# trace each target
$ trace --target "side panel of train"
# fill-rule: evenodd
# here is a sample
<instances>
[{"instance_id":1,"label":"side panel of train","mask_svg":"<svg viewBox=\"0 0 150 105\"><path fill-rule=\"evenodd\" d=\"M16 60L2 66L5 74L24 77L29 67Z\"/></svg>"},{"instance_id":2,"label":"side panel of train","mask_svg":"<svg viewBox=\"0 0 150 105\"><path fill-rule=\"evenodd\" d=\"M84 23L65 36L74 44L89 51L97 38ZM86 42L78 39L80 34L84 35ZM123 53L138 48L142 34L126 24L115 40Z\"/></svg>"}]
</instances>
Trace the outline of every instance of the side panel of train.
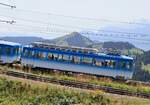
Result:
<instances>
[{"instance_id":1,"label":"side panel of train","mask_svg":"<svg viewBox=\"0 0 150 105\"><path fill-rule=\"evenodd\" d=\"M98 75L114 77L114 78L118 77L122 77L126 79L131 79L133 74L132 67L132 60L127 61L129 60L113 59L109 58L111 59L98 58L90 56L86 56L83 54L77 54L65 53L61 51L48 50L32 48L26 48L26 46L23 50L22 57L22 64L26 66L38 67L45 68L55 69L69 71L86 73Z\"/></svg>"},{"instance_id":2,"label":"side panel of train","mask_svg":"<svg viewBox=\"0 0 150 105\"><path fill-rule=\"evenodd\" d=\"M20 53L21 48L22 47L18 46L4 45L0 44L0 59L1 63L13 63L15 61L19 61L19 60L21 56L21 51Z\"/></svg>"}]
</instances>

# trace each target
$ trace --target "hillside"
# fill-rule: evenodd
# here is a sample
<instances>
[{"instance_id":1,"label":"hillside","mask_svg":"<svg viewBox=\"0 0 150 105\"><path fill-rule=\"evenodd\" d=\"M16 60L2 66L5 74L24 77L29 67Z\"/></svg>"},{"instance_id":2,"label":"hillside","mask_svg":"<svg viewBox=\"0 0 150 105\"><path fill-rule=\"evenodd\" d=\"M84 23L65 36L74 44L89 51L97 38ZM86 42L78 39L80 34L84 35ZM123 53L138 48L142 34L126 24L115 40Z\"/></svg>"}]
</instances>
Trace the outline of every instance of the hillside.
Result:
<instances>
[{"instance_id":1,"label":"hillside","mask_svg":"<svg viewBox=\"0 0 150 105\"><path fill-rule=\"evenodd\" d=\"M93 44L94 42L89 39L88 38L83 36L77 32L74 32L65 36L61 37L51 40L47 40L44 42L47 42L59 45L76 46L81 47L87 47L89 45Z\"/></svg>"},{"instance_id":2,"label":"hillside","mask_svg":"<svg viewBox=\"0 0 150 105\"><path fill-rule=\"evenodd\" d=\"M40 37L31 37L33 36L29 37L19 37L15 36L17 37L1 37L0 39L8 41L20 43L24 45L29 44L36 41L43 41L44 39Z\"/></svg>"},{"instance_id":3,"label":"hillside","mask_svg":"<svg viewBox=\"0 0 150 105\"><path fill-rule=\"evenodd\" d=\"M138 48L142 49L146 51L150 50L150 46L146 45L149 44L150 34L149 36L150 30L150 21L144 19L143 21L143 19L141 20L136 21L134 22L141 23L141 25L135 24L116 24L110 25L103 27L99 28L96 33L93 31L92 31L87 30L80 33L84 33L88 33L87 32L91 34L88 34L88 37L92 40L100 42L105 42L103 41L107 42L110 41L117 42L119 41L128 42L132 44ZM82 34L85 36L87 35ZM133 34L128 34L131 33ZM100 35L95 35L98 34ZM106 31L103 31L104 30ZM146 44L143 44L144 43Z\"/></svg>"},{"instance_id":4,"label":"hillside","mask_svg":"<svg viewBox=\"0 0 150 105\"><path fill-rule=\"evenodd\" d=\"M82 35L77 32L73 32L73 33L57 38L56 39L48 40L38 37L2 37L1 39L9 41L16 42L23 44L29 44L33 42L38 41L50 43L59 45L74 46L83 47L96 48L100 50L101 51L103 49L117 49L122 51L122 53L128 55L130 53L137 52L139 52L141 55L142 51L141 50L136 48L135 46L130 43L126 42L98 42L93 41L86 37ZM130 49L130 52L129 51Z\"/></svg>"},{"instance_id":5,"label":"hillside","mask_svg":"<svg viewBox=\"0 0 150 105\"><path fill-rule=\"evenodd\" d=\"M150 82L150 51L146 51L148 52L145 52L139 56L138 55L135 63L135 73L133 78L137 80L148 81Z\"/></svg>"},{"instance_id":6,"label":"hillside","mask_svg":"<svg viewBox=\"0 0 150 105\"><path fill-rule=\"evenodd\" d=\"M109 49L109 48L114 49L124 50L124 49L128 50L130 49L137 48L135 46L130 43L126 42L115 42L107 41L109 42L105 42L101 43L103 42L99 43L95 43L89 46L90 47L98 48L102 48Z\"/></svg>"}]
</instances>

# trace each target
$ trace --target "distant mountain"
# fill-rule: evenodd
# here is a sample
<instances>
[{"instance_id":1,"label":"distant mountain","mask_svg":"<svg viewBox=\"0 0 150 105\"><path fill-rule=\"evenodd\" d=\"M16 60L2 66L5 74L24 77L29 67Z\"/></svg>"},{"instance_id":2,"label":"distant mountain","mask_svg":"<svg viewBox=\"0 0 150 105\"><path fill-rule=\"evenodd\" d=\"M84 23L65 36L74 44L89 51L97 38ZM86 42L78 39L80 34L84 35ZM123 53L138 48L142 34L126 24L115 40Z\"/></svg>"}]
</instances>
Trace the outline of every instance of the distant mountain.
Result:
<instances>
[{"instance_id":1,"label":"distant mountain","mask_svg":"<svg viewBox=\"0 0 150 105\"><path fill-rule=\"evenodd\" d=\"M101 48L110 49L110 48L113 49L125 50L129 50L137 47L135 47L135 46L130 43L126 42L103 42L99 43L95 43L91 45L87 46L90 47L97 48L97 49Z\"/></svg>"},{"instance_id":2,"label":"distant mountain","mask_svg":"<svg viewBox=\"0 0 150 105\"><path fill-rule=\"evenodd\" d=\"M38 37L1 37L0 39L8 41L20 43L24 45L29 44L36 41L43 41L45 39Z\"/></svg>"},{"instance_id":3,"label":"distant mountain","mask_svg":"<svg viewBox=\"0 0 150 105\"><path fill-rule=\"evenodd\" d=\"M135 46L142 49L147 51L150 50L150 46L147 44L150 44L150 21L144 20L139 20L141 21L136 21L134 25L134 22L133 22L130 24L115 24L107 26L101 28L100 27L98 31L97 29L97 32L86 30L88 31L80 32L83 33L89 33L88 36L91 40L95 41L104 42L112 41L113 42L127 42L131 43ZM88 35L84 34L82 35L86 36ZM139 23L139 24L135 24L137 23Z\"/></svg>"},{"instance_id":4,"label":"distant mountain","mask_svg":"<svg viewBox=\"0 0 150 105\"><path fill-rule=\"evenodd\" d=\"M25 45L26 44L30 44L30 43L38 41L50 43L58 45L76 46L81 47L97 48L98 49L104 48L105 49L110 49L108 48L114 49L125 50L123 49L127 50L135 48L135 46L127 42L102 42L96 43L98 42L93 41L86 37L82 35L77 32L73 32L73 33L66 35L65 36L50 40L48 40L38 37L2 37L1 39L9 41L14 42L20 43Z\"/></svg>"},{"instance_id":5,"label":"distant mountain","mask_svg":"<svg viewBox=\"0 0 150 105\"><path fill-rule=\"evenodd\" d=\"M43 42L47 42L59 45L76 46L81 47L87 47L87 46L92 44L95 43L91 40L84 36L83 36L77 32L73 32L73 33L66 35L62 37L57 38L52 40L46 40Z\"/></svg>"},{"instance_id":6,"label":"distant mountain","mask_svg":"<svg viewBox=\"0 0 150 105\"><path fill-rule=\"evenodd\" d=\"M127 49L131 49L136 47L128 42L104 42L103 47L103 48L107 48L118 49L122 50Z\"/></svg>"}]
</instances>

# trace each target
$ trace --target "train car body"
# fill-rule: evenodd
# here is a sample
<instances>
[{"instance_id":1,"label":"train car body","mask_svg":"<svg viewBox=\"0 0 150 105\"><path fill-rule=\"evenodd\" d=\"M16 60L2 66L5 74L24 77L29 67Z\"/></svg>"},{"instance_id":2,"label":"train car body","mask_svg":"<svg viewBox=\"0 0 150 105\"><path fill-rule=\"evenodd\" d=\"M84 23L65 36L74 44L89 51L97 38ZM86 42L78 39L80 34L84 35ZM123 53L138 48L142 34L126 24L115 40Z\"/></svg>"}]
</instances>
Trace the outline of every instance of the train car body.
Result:
<instances>
[{"instance_id":1,"label":"train car body","mask_svg":"<svg viewBox=\"0 0 150 105\"><path fill-rule=\"evenodd\" d=\"M92 74L96 75L112 77L115 78L122 77L125 79L131 79L133 74L133 58L127 56L117 55L110 55L99 53L97 51L90 49L78 48L74 48L53 46L49 47L48 45L44 47L39 44L41 46L35 46L24 47L23 50L22 57L21 55L22 60L22 64L26 66L37 67L52 69L62 70L67 71L78 72Z\"/></svg>"},{"instance_id":2,"label":"train car body","mask_svg":"<svg viewBox=\"0 0 150 105\"><path fill-rule=\"evenodd\" d=\"M11 42L0 40L0 62L3 63L12 63L16 61L19 61L21 56L21 45L20 44Z\"/></svg>"}]
</instances>

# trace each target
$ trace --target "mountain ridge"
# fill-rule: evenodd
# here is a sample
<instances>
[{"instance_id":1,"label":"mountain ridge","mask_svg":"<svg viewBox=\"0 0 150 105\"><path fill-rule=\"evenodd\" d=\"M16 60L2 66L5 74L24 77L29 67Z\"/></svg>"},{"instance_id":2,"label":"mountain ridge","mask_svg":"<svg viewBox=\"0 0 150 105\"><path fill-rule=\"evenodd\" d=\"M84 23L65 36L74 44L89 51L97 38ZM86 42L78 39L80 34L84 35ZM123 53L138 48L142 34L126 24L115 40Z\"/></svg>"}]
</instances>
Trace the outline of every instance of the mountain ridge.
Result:
<instances>
[{"instance_id":1,"label":"mountain ridge","mask_svg":"<svg viewBox=\"0 0 150 105\"><path fill-rule=\"evenodd\" d=\"M110 49L108 48L115 49L119 49L121 50L126 49L130 49L135 48L135 46L128 42L110 42L112 41L104 42L95 42L84 36L77 32L73 32L73 33L60 37L54 39L48 40L44 39L40 37L1 37L1 39L5 40L19 43L23 44L23 45L32 43L37 41L50 43L52 44L61 45L70 46L85 47L97 48L98 49L105 48Z\"/></svg>"}]
</instances>

